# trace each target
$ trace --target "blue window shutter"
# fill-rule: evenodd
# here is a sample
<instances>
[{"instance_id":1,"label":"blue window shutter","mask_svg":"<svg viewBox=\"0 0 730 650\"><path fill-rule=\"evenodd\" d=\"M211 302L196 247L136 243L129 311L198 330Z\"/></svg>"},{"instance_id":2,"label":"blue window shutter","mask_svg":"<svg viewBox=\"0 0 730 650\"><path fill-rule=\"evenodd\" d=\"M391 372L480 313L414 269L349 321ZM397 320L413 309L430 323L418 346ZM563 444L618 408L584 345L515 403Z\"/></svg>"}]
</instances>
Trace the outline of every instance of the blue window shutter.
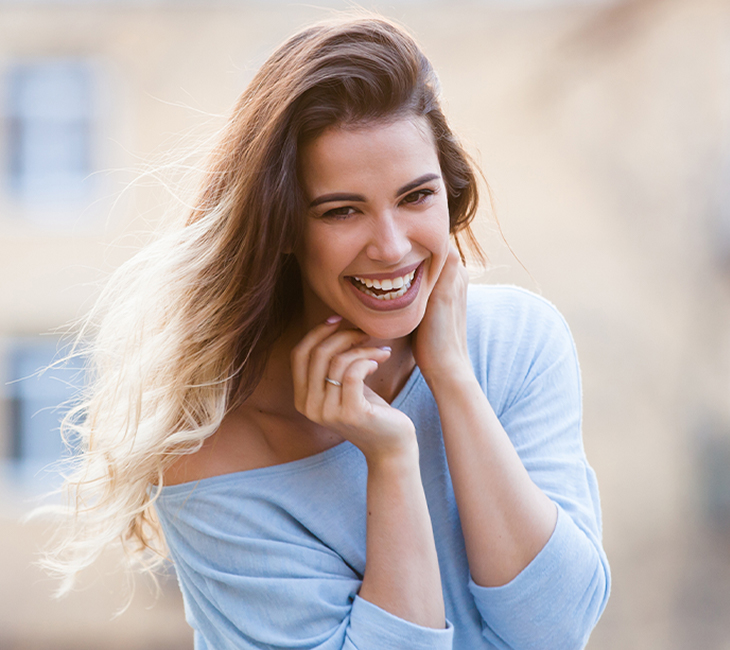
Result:
<instances>
[{"instance_id":1,"label":"blue window shutter","mask_svg":"<svg viewBox=\"0 0 730 650\"><path fill-rule=\"evenodd\" d=\"M93 113L93 81L91 68L86 62L71 60L54 60L15 65L9 72L7 110L8 115L9 177L11 189L18 198L33 202L81 200L88 192L87 178L92 171L91 157Z\"/></svg>"},{"instance_id":2,"label":"blue window shutter","mask_svg":"<svg viewBox=\"0 0 730 650\"><path fill-rule=\"evenodd\" d=\"M56 342L21 340L11 346L8 361L10 380L8 387L12 405L11 416L12 437L11 462L21 480L28 480L53 462L70 455L60 436L60 423L72 400L83 386L84 378L80 360L45 370L58 356Z\"/></svg>"}]
</instances>

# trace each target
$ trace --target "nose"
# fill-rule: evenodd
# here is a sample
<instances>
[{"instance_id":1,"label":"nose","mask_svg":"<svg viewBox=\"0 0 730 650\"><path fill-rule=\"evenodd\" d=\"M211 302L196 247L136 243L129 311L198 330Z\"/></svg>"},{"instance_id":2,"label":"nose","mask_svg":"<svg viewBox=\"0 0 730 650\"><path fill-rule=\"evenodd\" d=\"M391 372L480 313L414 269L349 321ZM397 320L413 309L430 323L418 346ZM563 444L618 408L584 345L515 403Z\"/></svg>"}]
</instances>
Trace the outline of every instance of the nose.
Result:
<instances>
[{"instance_id":1,"label":"nose","mask_svg":"<svg viewBox=\"0 0 730 650\"><path fill-rule=\"evenodd\" d=\"M412 247L405 224L399 224L392 211L384 211L375 218L369 243L366 249L366 254L370 259L388 264L396 263L404 258L410 251Z\"/></svg>"}]
</instances>

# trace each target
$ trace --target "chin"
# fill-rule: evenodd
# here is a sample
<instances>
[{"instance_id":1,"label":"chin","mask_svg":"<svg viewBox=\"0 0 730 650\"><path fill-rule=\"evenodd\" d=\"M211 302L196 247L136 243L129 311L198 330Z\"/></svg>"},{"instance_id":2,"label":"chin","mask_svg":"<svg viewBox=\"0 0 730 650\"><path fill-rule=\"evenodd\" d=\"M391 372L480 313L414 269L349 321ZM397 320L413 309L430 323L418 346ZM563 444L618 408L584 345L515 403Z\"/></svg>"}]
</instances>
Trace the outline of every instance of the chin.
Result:
<instances>
[{"instance_id":1,"label":"chin","mask_svg":"<svg viewBox=\"0 0 730 650\"><path fill-rule=\"evenodd\" d=\"M400 316L380 319L380 322L372 322L376 319L369 320L366 322L352 322L353 327L359 328L373 339L384 340L389 340L402 338L410 335L416 330L422 319L425 308L417 314L413 314L409 318L404 315Z\"/></svg>"}]
</instances>

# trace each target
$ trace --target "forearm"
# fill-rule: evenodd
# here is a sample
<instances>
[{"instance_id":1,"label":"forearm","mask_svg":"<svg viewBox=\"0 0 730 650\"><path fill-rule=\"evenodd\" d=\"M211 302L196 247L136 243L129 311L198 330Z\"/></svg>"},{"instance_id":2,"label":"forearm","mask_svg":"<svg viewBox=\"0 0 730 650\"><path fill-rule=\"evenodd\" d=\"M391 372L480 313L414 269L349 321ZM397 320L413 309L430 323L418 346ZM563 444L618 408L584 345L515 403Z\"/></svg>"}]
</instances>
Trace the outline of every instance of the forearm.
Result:
<instances>
[{"instance_id":1,"label":"forearm","mask_svg":"<svg viewBox=\"0 0 730 650\"><path fill-rule=\"evenodd\" d=\"M400 618L425 627L445 628L444 604L437 556L431 523L420 475L417 447L414 442L413 448L403 455L382 460L368 462L367 507L367 537L366 568L359 596Z\"/></svg>"},{"instance_id":2,"label":"forearm","mask_svg":"<svg viewBox=\"0 0 730 650\"><path fill-rule=\"evenodd\" d=\"M531 479L470 368L461 372L443 373L428 381L439 409L447 458L464 535L471 576L476 584L488 587L506 584L520 573L545 545L554 529L557 516L556 507Z\"/></svg>"}]
</instances>

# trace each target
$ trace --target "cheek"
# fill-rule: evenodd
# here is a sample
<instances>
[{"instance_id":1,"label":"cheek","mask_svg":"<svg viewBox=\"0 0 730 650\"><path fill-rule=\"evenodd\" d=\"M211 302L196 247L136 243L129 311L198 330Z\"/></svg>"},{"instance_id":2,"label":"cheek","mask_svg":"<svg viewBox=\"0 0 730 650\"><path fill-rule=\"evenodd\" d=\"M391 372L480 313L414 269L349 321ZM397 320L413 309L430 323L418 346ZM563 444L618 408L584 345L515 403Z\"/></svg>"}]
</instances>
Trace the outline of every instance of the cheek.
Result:
<instances>
[{"instance_id":1,"label":"cheek","mask_svg":"<svg viewBox=\"0 0 730 650\"><path fill-rule=\"evenodd\" d=\"M298 249L296 253L300 266L305 273L322 265L322 261L324 257L324 252L322 244L322 238L315 224L310 223L305 229Z\"/></svg>"},{"instance_id":2,"label":"cheek","mask_svg":"<svg viewBox=\"0 0 730 650\"><path fill-rule=\"evenodd\" d=\"M303 273L311 285L320 285L329 281L334 277L338 276L342 270L344 245L327 235L310 237L304 244L298 255L299 263Z\"/></svg>"}]
</instances>

